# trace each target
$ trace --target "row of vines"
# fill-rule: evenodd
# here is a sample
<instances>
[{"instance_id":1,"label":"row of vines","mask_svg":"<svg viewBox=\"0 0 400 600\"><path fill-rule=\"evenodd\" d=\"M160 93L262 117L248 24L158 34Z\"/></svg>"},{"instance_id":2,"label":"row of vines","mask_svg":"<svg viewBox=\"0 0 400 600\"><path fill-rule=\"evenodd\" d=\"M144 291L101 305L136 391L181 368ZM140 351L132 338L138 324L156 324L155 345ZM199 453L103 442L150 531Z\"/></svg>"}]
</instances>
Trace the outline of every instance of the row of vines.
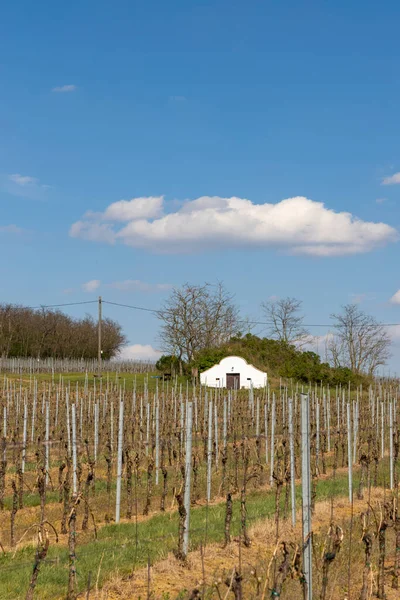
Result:
<instances>
[{"instance_id":1,"label":"row of vines","mask_svg":"<svg viewBox=\"0 0 400 600\"><path fill-rule=\"evenodd\" d=\"M68 546L68 564L65 570L65 589L58 594L71 600L94 590L88 573L78 579L79 563L77 548L97 538L99 530L109 523L137 522L163 512L177 516L173 548L178 563L190 565L190 551L200 547L205 552L209 536L207 510L204 524L198 530L190 526L190 512L219 503L224 507L219 529L224 546L238 545L240 556L231 573L216 583L205 582L187 592L186 598L256 598L292 596L295 584L304 598L311 598L311 574L305 575L302 550L305 542L298 530L301 525L301 457L302 451L301 394L306 394L309 401L309 434L311 486L310 511L315 511L324 482L334 482L327 488L330 510L321 548L316 550L318 535L314 535L312 564L314 575L313 598L332 598L334 566L348 532L335 519L335 498L345 487L349 508L359 499L365 500L359 535L353 537L349 548L357 556L356 546L363 548L362 575L357 591L347 584L347 596L366 600L373 593L384 599L388 586L398 590L400 571L400 514L398 508L398 458L399 450L398 387L380 382L366 390L280 384L277 389L223 390L179 385L177 381L157 383L152 390L148 379L129 388L118 376L71 384L66 377L53 375L47 382L39 382L32 374L28 379L4 377L0 393L3 420L0 456L0 544L8 568L20 549L32 546L33 567L23 597L42 597L41 584L45 584L49 548L57 544ZM249 495L273 494L273 551L268 563L259 563L245 576L240 557L252 543L250 530L258 515L249 515ZM134 550L132 572L141 565L139 526L130 542ZM238 506L238 523L233 518L234 506ZM147 597L151 597L151 578L149 574ZM383 497L376 498L376 488L383 490ZM352 509L349 518L352 532L354 517Z\"/></svg>"}]
</instances>

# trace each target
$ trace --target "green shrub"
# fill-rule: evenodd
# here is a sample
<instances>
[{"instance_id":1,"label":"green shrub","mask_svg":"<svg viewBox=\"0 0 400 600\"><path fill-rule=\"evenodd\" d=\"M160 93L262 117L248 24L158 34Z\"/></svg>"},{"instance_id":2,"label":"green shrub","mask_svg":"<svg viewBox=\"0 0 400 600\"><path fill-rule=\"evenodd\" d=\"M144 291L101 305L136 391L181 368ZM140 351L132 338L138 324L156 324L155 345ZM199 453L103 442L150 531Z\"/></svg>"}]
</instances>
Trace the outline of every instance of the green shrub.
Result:
<instances>
[{"instance_id":1,"label":"green shrub","mask_svg":"<svg viewBox=\"0 0 400 600\"><path fill-rule=\"evenodd\" d=\"M168 372L172 374L178 373L180 369L180 362L178 357L171 355L162 355L156 364L157 371L164 373Z\"/></svg>"},{"instance_id":2,"label":"green shrub","mask_svg":"<svg viewBox=\"0 0 400 600\"><path fill-rule=\"evenodd\" d=\"M350 369L344 367L334 368L327 363L322 363L319 355L311 351L303 351L290 344L266 338L261 338L249 333L243 336L238 335L230 339L227 343L220 347L207 349L198 353L190 367L195 367L201 372L211 367L227 356L237 355L243 358L249 363L273 376L287 378L306 383L313 382L334 385L360 384L366 379L362 376L354 374Z\"/></svg>"}]
</instances>

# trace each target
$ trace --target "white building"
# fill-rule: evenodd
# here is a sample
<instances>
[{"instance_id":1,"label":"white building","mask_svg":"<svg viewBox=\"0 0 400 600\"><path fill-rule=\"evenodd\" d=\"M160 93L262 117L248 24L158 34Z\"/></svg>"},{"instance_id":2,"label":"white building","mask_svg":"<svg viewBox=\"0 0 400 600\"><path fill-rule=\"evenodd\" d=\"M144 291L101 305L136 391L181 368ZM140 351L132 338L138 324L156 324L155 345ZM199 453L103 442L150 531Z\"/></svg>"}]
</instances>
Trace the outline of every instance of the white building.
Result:
<instances>
[{"instance_id":1,"label":"white building","mask_svg":"<svg viewBox=\"0 0 400 600\"><path fill-rule=\"evenodd\" d=\"M233 389L249 388L253 385L253 388L260 388L265 387L267 380L267 373L261 371L250 364L243 358L236 356L230 356L223 359L217 364L200 374L200 380L201 384L211 387L219 387Z\"/></svg>"}]
</instances>

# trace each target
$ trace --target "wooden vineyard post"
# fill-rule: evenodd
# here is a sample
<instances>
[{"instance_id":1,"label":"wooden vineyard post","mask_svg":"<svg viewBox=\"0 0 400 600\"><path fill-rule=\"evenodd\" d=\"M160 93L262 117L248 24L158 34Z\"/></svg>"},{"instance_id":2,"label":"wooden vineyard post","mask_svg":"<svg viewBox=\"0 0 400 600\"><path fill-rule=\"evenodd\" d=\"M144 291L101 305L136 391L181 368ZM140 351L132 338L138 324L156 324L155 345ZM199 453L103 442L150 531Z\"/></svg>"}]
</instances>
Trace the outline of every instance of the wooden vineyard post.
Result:
<instances>
[{"instance_id":1,"label":"wooden vineyard post","mask_svg":"<svg viewBox=\"0 0 400 600\"><path fill-rule=\"evenodd\" d=\"M56 399L55 416L55 428L57 427L58 421L59 402L59 392L57 389L56 394Z\"/></svg>"},{"instance_id":2,"label":"wooden vineyard post","mask_svg":"<svg viewBox=\"0 0 400 600\"><path fill-rule=\"evenodd\" d=\"M349 495L349 499L350 505L352 502L353 491L352 472L352 454L351 431L351 422L350 405L350 401L347 404L347 422L348 444L348 479Z\"/></svg>"},{"instance_id":3,"label":"wooden vineyard post","mask_svg":"<svg viewBox=\"0 0 400 600\"><path fill-rule=\"evenodd\" d=\"M260 400L259 396L257 396L256 403L256 438L258 439L260 435Z\"/></svg>"},{"instance_id":4,"label":"wooden vineyard post","mask_svg":"<svg viewBox=\"0 0 400 600\"><path fill-rule=\"evenodd\" d=\"M94 459L95 463L97 462L98 442L98 428L99 410L99 406L97 402L95 402L94 407Z\"/></svg>"},{"instance_id":5,"label":"wooden vineyard post","mask_svg":"<svg viewBox=\"0 0 400 600\"><path fill-rule=\"evenodd\" d=\"M191 481L192 459L192 433L193 407L192 402L188 402L186 418L186 439L185 460L184 503L185 512L183 546L183 554L186 559L189 549L189 538L190 516L191 492Z\"/></svg>"},{"instance_id":6,"label":"wooden vineyard post","mask_svg":"<svg viewBox=\"0 0 400 600\"><path fill-rule=\"evenodd\" d=\"M307 587L307 600L312 600L312 548L311 501L311 485L310 462L310 421L309 398L309 394L301 394L301 447L302 469L302 518L303 540L303 569Z\"/></svg>"},{"instance_id":7,"label":"wooden vineyard post","mask_svg":"<svg viewBox=\"0 0 400 600\"><path fill-rule=\"evenodd\" d=\"M184 437L184 406L185 406L182 399L182 395L180 391L180 429L179 440L180 438L179 451L180 455L181 455Z\"/></svg>"},{"instance_id":8,"label":"wooden vineyard post","mask_svg":"<svg viewBox=\"0 0 400 600\"><path fill-rule=\"evenodd\" d=\"M393 447L393 405L390 401L389 408L389 442L390 456L389 454L390 460L390 489L393 490L394 486L394 478Z\"/></svg>"},{"instance_id":9,"label":"wooden vineyard post","mask_svg":"<svg viewBox=\"0 0 400 600\"><path fill-rule=\"evenodd\" d=\"M50 402L47 400L45 408L45 472L46 470L45 479L45 483L47 487L49 481L50 461Z\"/></svg>"},{"instance_id":10,"label":"wooden vineyard post","mask_svg":"<svg viewBox=\"0 0 400 600\"><path fill-rule=\"evenodd\" d=\"M207 502L210 502L211 496L211 485L212 463L212 418L213 414L212 405L212 401L209 402L208 419L208 437L207 460Z\"/></svg>"},{"instance_id":11,"label":"wooden vineyard post","mask_svg":"<svg viewBox=\"0 0 400 600\"><path fill-rule=\"evenodd\" d=\"M23 431L23 436L22 455L21 470L23 474L25 470L25 468L26 448L27 442L27 403L25 400L24 406L24 410ZM6 409L4 406L4 411L6 411ZM6 417L4 414L4 418L6 419ZM4 437L6 437L5 434Z\"/></svg>"},{"instance_id":12,"label":"wooden vineyard post","mask_svg":"<svg viewBox=\"0 0 400 600\"><path fill-rule=\"evenodd\" d=\"M36 385L34 389L34 394L32 412L31 431L31 442L35 441L34 440L35 430L35 418L36 414L37 396L37 390Z\"/></svg>"},{"instance_id":13,"label":"wooden vineyard post","mask_svg":"<svg viewBox=\"0 0 400 600\"><path fill-rule=\"evenodd\" d=\"M358 413L359 407L358 400L354 403L353 401L353 456L353 464L356 464L357 460L357 447L358 425Z\"/></svg>"},{"instance_id":14,"label":"wooden vineyard post","mask_svg":"<svg viewBox=\"0 0 400 600\"><path fill-rule=\"evenodd\" d=\"M67 390L66 392L66 422L67 432L68 450L68 454L70 457L71 453L71 442L70 421L69 400L69 394Z\"/></svg>"},{"instance_id":15,"label":"wooden vineyard post","mask_svg":"<svg viewBox=\"0 0 400 600\"><path fill-rule=\"evenodd\" d=\"M215 459L216 469L218 469L219 459L218 435L218 417L217 402L215 402L214 409L215 416L214 417L214 422L215 428L214 426L215 431L214 435L215 439Z\"/></svg>"},{"instance_id":16,"label":"wooden vineyard post","mask_svg":"<svg viewBox=\"0 0 400 600\"><path fill-rule=\"evenodd\" d=\"M226 399L224 399L223 408L223 446L224 452L226 452L227 440L227 403Z\"/></svg>"},{"instance_id":17,"label":"wooden vineyard post","mask_svg":"<svg viewBox=\"0 0 400 600\"><path fill-rule=\"evenodd\" d=\"M330 388L328 388L327 407L327 449L329 453L331 450L331 435L330 431L331 415L331 407L330 392Z\"/></svg>"},{"instance_id":18,"label":"wooden vineyard post","mask_svg":"<svg viewBox=\"0 0 400 600\"><path fill-rule=\"evenodd\" d=\"M147 403L146 408L146 421L147 419L146 426L146 448L145 452L147 457L149 453L150 435L150 403Z\"/></svg>"},{"instance_id":19,"label":"wooden vineyard post","mask_svg":"<svg viewBox=\"0 0 400 600\"><path fill-rule=\"evenodd\" d=\"M7 437L7 408L5 405L3 408L3 437L5 441ZM5 462L6 458L6 454L4 449L4 454L3 459Z\"/></svg>"},{"instance_id":20,"label":"wooden vineyard post","mask_svg":"<svg viewBox=\"0 0 400 600\"><path fill-rule=\"evenodd\" d=\"M74 402L71 406L72 428L72 448L73 470L73 495L76 496L77 494L77 453L76 430L76 407Z\"/></svg>"},{"instance_id":21,"label":"wooden vineyard post","mask_svg":"<svg viewBox=\"0 0 400 600\"><path fill-rule=\"evenodd\" d=\"M293 402L290 397L288 406L289 426L289 432L290 454L290 470L291 492L291 504L292 526L294 527L296 523L296 508L295 485L295 464L294 447L293 406Z\"/></svg>"},{"instance_id":22,"label":"wooden vineyard post","mask_svg":"<svg viewBox=\"0 0 400 600\"><path fill-rule=\"evenodd\" d=\"M315 449L316 461L316 466L317 474L319 471L319 465L320 443L320 406L318 398L316 398L316 445Z\"/></svg>"},{"instance_id":23,"label":"wooden vineyard post","mask_svg":"<svg viewBox=\"0 0 400 600\"><path fill-rule=\"evenodd\" d=\"M274 472L274 458L275 454L274 450L275 438L275 417L276 403L275 394L273 394L271 413L271 441L270 464L270 484L272 487L274 480L273 476Z\"/></svg>"},{"instance_id":24,"label":"wooden vineyard post","mask_svg":"<svg viewBox=\"0 0 400 600\"><path fill-rule=\"evenodd\" d=\"M267 403L265 403L264 406L264 420L265 440L265 463L268 464L268 412Z\"/></svg>"},{"instance_id":25,"label":"wooden vineyard post","mask_svg":"<svg viewBox=\"0 0 400 600\"><path fill-rule=\"evenodd\" d=\"M119 524L120 518L121 489L122 477L122 458L123 436L124 405L123 400L120 400L119 421L118 439L117 470L117 478L116 499L116 503L115 522Z\"/></svg>"},{"instance_id":26,"label":"wooden vineyard post","mask_svg":"<svg viewBox=\"0 0 400 600\"><path fill-rule=\"evenodd\" d=\"M155 411L155 432L156 436L155 453L155 465L156 469L155 480L156 485L160 484L159 483L159 450L160 446L159 441L159 402L157 398L156 402Z\"/></svg>"},{"instance_id":27,"label":"wooden vineyard post","mask_svg":"<svg viewBox=\"0 0 400 600\"><path fill-rule=\"evenodd\" d=\"M113 454L114 448L114 404L112 401L110 404L110 438L111 454Z\"/></svg>"}]
</instances>

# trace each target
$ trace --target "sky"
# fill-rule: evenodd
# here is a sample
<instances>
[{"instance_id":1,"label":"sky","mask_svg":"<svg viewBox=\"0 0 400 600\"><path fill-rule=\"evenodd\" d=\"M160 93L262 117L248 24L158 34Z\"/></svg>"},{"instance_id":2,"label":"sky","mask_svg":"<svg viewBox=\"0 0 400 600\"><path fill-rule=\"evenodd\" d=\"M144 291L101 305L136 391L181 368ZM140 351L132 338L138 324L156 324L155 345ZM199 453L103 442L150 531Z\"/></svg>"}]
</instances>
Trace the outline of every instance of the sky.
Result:
<instances>
[{"instance_id":1,"label":"sky","mask_svg":"<svg viewBox=\"0 0 400 600\"><path fill-rule=\"evenodd\" d=\"M292 296L302 300L307 322L317 337L329 333L332 315L350 301L385 323L400 323L399 231L400 227L400 121L398 114L400 87L398 29L400 10L399 2L294 1L142 1L39 3L16 0L3 5L0 26L0 202L1 301L35 306L90 301L100 296L111 302L158 309L176 285L223 281L245 317L262 320L260 303L272 297ZM125 356L157 357L159 323L152 313L104 304L104 314L121 322L129 341ZM388 370L400 373L400 327L389 327L394 343ZM96 303L64 308L71 316L96 315Z\"/></svg>"}]
</instances>

